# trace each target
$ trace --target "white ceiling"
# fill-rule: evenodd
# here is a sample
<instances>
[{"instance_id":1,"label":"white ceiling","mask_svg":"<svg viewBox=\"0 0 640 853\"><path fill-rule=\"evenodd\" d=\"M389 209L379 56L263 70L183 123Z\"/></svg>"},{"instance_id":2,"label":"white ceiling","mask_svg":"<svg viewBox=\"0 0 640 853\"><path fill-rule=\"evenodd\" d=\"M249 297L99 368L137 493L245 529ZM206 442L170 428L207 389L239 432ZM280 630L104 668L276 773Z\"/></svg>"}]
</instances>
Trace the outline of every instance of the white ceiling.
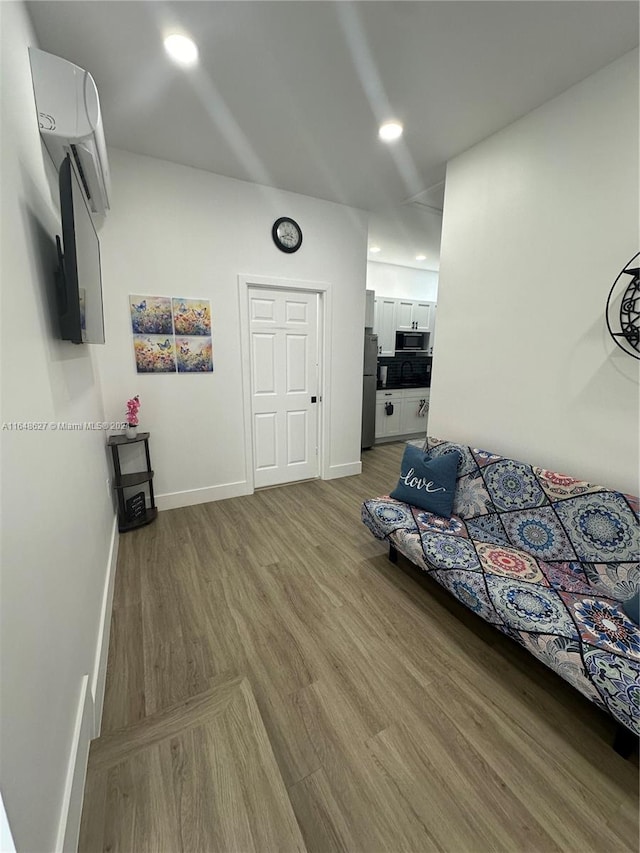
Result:
<instances>
[{"instance_id":1,"label":"white ceiling","mask_svg":"<svg viewBox=\"0 0 640 853\"><path fill-rule=\"evenodd\" d=\"M434 270L439 268L440 239L442 223L442 214L432 209L418 209L412 206L400 205L372 211L369 216L369 236L368 245L380 247L380 253L369 253L368 260ZM420 254L426 256L425 261L417 261L415 256Z\"/></svg>"},{"instance_id":2,"label":"white ceiling","mask_svg":"<svg viewBox=\"0 0 640 853\"><path fill-rule=\"evenodd\" d=\"M440 206L446 161L633 48L638 42L638 3L571 0L487 2L334 2L137 2L40 0L28 4L40 46L89 70L98 84L108 145L376 212L370 236L382 244L385 239L384 221L395 225L396 235L411 232L403 257L413 266L419 250L430 256L423 266L438 268L439 220L430 208ZM189 34L199 45L200 63L189 71L171 64L163 51L162 38L170 30ZM405 125L404 138L390 146L377 139L377 124L393 116ZM423 248L414 251L415 238L426 221ZM398 212L398 207L415 198L424 206Z\"/></svg>"}]
</instances>

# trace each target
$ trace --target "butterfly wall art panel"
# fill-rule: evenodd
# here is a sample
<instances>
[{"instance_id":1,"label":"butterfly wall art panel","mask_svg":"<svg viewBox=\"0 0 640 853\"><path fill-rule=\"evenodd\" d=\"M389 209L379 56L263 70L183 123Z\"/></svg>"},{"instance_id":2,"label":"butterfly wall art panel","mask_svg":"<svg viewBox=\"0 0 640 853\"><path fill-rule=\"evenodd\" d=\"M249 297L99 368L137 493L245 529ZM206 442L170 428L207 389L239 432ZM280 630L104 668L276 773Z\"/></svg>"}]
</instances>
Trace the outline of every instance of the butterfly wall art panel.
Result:
<instances>
[{"instance_id":1,"label":"butterfly wall art panel","mask_svg":"<svg viewBox=\"0 0 640 853\"><path fill-rule=\"evenodd\" d=\"M134 348L137 373L176 373L175 345L173 336L135 334L134 339Z\"/></svg>"},{"instance_id":2,"label":"butterfly wall art panel","mask_svg":"<svg viewBox=\"0 0 640 853\"><path fill-rule=\"evenodd\" d=\"M132 330L134 334L144 334L173 335L173 324L171 306L171 297L129 295Z\"/></svg>"},{"instance_id":3,"label":"butterfly wall art panel","mask_svg":"<svg viewBox=\"0 0 640 853\"><path fill-rule=\"evenodd\" d=\"M177 368L179 373L200 373L213 372L212 347L212 339L208 336L200 336L180 337L176 336L176 348Z\"/></svg>"},{"instance_id":4,"label":"butterfly wall art panel","mask_svg":"<svg viewBox=\"0 0 640 853\"><path fill-rule=\"evenodd\" d=\"M172 299L173 307L173 316L176 335L199 336L211 336L211 318L209 300L174 298Z\"/></svg>"},{"instance_id":5,"label":"butterfly wall art panel","mask_svg":"<svg viewBox=\"0 0 640 853\"><path fill-rule=\"evenodd\" d=\"M169 373L212 373L214 369L211 324L211 312L209 299L141 295L129 295L129 307L133 337L136 368L138 373L152 374Z\"/></svg>"}]
</instances>

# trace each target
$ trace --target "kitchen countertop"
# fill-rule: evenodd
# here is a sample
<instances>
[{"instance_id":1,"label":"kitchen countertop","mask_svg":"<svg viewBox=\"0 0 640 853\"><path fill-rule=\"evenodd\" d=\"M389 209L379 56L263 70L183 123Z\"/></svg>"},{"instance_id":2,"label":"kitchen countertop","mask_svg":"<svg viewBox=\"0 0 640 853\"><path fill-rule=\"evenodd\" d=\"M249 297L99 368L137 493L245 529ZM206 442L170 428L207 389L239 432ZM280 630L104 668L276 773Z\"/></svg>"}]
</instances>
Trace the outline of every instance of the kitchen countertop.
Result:
<instances>
[{"instance_id":1,"label":"kitchen countertop","mask_svg":"<svg viewBox=\"0 0 640 853\"><path fill-rule=\"evenodd\" d=\"M406 382L398 383L389 382L383 387L378 381L377 390L397 390L416 389L414 390L422 389L429 390L431 387L423 382Z\"/></svg>"}]
</instances>

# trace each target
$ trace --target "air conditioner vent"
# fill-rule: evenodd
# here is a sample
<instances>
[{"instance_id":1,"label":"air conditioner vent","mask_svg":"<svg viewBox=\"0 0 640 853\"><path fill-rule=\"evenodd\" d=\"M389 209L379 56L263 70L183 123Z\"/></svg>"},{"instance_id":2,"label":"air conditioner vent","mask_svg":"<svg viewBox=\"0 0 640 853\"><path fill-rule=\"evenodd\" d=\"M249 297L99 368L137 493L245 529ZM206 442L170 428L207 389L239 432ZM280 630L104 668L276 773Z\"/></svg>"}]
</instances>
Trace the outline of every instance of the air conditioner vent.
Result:
<instances>
[{"instance_id":1,"label":"air conditioner vent","mask_svg":"<svg viewBox=\"0 0 640 853\"><path fill-rule=\"evenodd\" d=\"M70 153L90 209L95 213L104 215L109 208L110 178L108 160L97 87L90 73L68 61L30 46L29 53L40 134L57 169Z\"/></svg>"}]
</instances>

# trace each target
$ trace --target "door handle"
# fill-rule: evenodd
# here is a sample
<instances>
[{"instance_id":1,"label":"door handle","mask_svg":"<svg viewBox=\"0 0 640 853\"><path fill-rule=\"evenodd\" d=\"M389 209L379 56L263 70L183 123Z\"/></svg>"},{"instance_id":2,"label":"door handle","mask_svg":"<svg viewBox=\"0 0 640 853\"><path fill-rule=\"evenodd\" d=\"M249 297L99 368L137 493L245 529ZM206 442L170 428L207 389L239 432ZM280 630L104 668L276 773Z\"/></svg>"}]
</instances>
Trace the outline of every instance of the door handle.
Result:
<instances>
[{"instance_id":1,"label":"door handle","mask_svg":"<svg viewBox=\"0 0 640 853\"><path fill-rule=\"evenodd\" d=\"M317 402L317 398L316 396L312 396L311 399L311 403L314 404Z\"/></svg>"}]
</instances>

